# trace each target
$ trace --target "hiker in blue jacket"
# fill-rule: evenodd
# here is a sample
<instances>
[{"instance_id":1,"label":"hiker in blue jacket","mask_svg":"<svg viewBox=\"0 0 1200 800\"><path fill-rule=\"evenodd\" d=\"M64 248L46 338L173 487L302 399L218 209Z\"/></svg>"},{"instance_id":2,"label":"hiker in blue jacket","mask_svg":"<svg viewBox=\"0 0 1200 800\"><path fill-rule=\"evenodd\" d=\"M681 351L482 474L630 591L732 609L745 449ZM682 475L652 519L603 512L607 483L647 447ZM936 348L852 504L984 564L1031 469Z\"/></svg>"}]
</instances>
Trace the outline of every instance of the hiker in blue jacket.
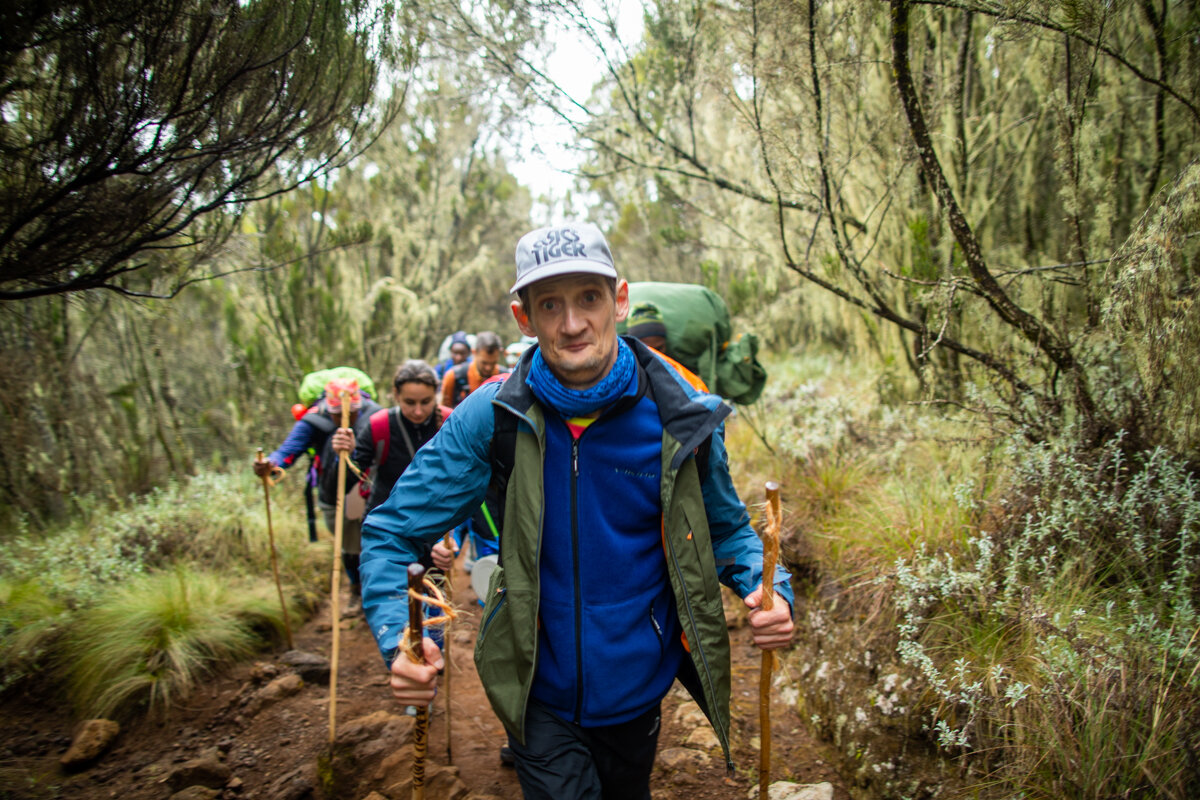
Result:
<instances>
[{"instance_id":1,"label":"hiker in blue jacket","mask_svg":"<svg viewBox=\"0 0 1200 800\"><path fill-rule=\"evenodd\" d=\"M391 673L392 693L403 706L431 703L443 657L430 638L423 640L424 663L414 663L397 648L407 621L406 568L430 544L504 485L499 565L492 573L475 650L475 663L493 709L506 727L525 798L648 798L662 699L677 678L698 699L729 759L730 655L718 579L744 598L755 643L768 650L791 642L791 594L786 571L776 573L774 608L762 609L762 548L730 478L722 432L728 405L689 386L667 363L635 339L616 336L616 323L628 314L628 285L618 277L608 245L595 225L571 222L531 231L517 243L513 314L522 333L538 338L505 382L481 386L464 401L364 523L364 610Z\"/></svg>"},{"instance_id":2,"label":"hiker in blue jacket","mask_svg":"<svg viewBox=\"0 0 1200 800\"><path fill-rule=\"evenodd\" d=\"M381 408L358 383L341 378L332 378L320 397L296 422L284 441L262 462L254 462L253 469L259 477L272 470L290 468L300 455L311 450L317 454L314 464L318 492L317 503L329 531L334 532L337 520L337 460L340 454L333 446L333 436L341 417L341 406L343 391L350 407L350 423L362 433L370 416ZM358 477L347 470L342 516L343 528L341 559L349 581L351 597L350 608L357 608L361 587L358 571L360 556L360 527L365 509L357 488Z\"/></svg>"}]
</instances>

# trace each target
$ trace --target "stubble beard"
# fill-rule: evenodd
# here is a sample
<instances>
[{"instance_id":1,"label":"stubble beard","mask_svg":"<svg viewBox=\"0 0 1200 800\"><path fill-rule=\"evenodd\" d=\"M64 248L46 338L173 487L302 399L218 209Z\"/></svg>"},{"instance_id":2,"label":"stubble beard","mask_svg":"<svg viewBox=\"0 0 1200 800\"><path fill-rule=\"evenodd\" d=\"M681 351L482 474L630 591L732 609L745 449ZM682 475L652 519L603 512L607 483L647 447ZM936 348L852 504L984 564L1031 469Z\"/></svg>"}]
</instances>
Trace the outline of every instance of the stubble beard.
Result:
<instances>
[{"instance_id":1,"label":"stubble beard","mask_svg":"<svg viewBox=\"0 0 1200 800\"><path fill-rule=\"evenodd\" d=\"M598 352L591 356L581 363L573 364L567 369L566 365L560 364L557 370L560 381L569 388L584 390L600 382L607 374L615 361L616 344L611 349L603 353Z\"/></svg>"}]
</instances>

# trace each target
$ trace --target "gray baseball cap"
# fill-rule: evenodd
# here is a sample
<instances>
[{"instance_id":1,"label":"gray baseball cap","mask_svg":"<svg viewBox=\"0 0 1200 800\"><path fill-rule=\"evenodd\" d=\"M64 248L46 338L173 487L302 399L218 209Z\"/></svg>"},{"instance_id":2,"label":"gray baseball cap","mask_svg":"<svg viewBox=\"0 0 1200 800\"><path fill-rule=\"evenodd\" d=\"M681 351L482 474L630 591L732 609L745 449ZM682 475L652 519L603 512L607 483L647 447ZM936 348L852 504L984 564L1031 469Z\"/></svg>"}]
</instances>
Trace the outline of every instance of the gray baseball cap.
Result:
<instances>
[{"instance_id":1,"label":"gray baseball cap","mask_svg":"<svg viewBox=\"0 0 1200 800\"><path fill-rule=\"evenodd\" d=\"M516 282L509 291L515 292L531 283L565 274L590 273L612 278L618 277L611 252L603 235L597 227L589 223L568 221L557 225L543 227L525 234L519 241L516 248Z\"/></svg>"}]
</instances>

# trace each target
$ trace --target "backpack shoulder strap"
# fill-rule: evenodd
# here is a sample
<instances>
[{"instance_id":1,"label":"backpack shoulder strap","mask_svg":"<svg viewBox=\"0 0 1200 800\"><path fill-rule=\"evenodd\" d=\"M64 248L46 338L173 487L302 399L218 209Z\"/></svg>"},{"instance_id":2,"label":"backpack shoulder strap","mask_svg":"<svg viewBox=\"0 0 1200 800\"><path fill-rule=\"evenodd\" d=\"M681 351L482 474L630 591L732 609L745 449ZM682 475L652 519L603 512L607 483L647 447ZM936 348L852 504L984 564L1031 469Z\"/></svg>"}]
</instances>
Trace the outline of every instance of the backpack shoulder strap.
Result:
<instances>
[{"instance_id":1,"label":"backpack shoulder strap","mask_svg":"<svg viewBox=\"0 0 1200 800\"><path fill-rule=\"evenodd\" d=\"M455 377L455 388L454 399L457 404L470 393L469 378L468 372L470 366L470 362L465 362L455 366L453 370Z\"/></svg>"},{"instance_id":2,"label":"backpack shoulder strap","mask_svg":"<svg viewBox=\"0 0 1200 800\"><path fill-rule=\"evenodd\" d=\"M702 484L706 479L708 475L710 458L712 445L712 434L706 438L695 451L695 457L698 470L699 479Z\"/></svg>"},{"instance_id":3,"label":"backpack shoulder strap","mask_svg":"<svg viewBox=\"0 0 1200 800\"><path fill-rule=\"evenodd\" d=\"M323 433L332 433L337 427L337 422L315 408L304 415L301 419Z\"/></svg>"},{"instance_id":4,"label":"backpack shoulder strap","mask_svg":"<svg viewBox=\"0 0 1200 800\"><path fill-rule=\"evenodd\" d=\"M481 510L490 530L492 537L498 539L503 527L507 486L514 466L517 429L517 419L511 414L494 405L494 428L492 440L489 449L489 458L492 468L492 474Z\"/></svg>"},{"instance_id":5,"label":"backpack shoulder strap","mask_svg":"<svg viewBox=\"0 0 1200 800\"><path fill-rule=\"evenodd\" d=\"M390 421L391 409L382 409L370 415L370 427L375 447L375 463L377 470L386 461L390 445Z\"/></svg>"}]
</instances>

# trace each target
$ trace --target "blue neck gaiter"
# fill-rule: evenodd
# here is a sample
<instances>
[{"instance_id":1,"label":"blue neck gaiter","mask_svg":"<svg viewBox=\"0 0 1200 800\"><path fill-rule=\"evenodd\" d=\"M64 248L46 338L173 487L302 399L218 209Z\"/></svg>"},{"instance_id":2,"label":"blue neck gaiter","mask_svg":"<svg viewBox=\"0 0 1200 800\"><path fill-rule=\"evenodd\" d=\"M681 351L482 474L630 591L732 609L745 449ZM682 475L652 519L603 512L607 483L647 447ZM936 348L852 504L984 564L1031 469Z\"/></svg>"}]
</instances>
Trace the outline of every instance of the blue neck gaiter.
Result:
<instances>
[{"instance_id":1,"label":"blue neck gaiter","mask_svg":"<svg viewBox=\"0 0 1200 800\"><path fill-rule=\"evenodd\" d=\"M631 348L619 337L617 358L610 372L597 384L585 390L576 390L565 387L553 374L544 359L540 347L535 351L526 381L537 398L565 418L570 418L585 415L612 404L625 392L632 380L636 379L636 360Z\"/></svg>"}]
</instances>

